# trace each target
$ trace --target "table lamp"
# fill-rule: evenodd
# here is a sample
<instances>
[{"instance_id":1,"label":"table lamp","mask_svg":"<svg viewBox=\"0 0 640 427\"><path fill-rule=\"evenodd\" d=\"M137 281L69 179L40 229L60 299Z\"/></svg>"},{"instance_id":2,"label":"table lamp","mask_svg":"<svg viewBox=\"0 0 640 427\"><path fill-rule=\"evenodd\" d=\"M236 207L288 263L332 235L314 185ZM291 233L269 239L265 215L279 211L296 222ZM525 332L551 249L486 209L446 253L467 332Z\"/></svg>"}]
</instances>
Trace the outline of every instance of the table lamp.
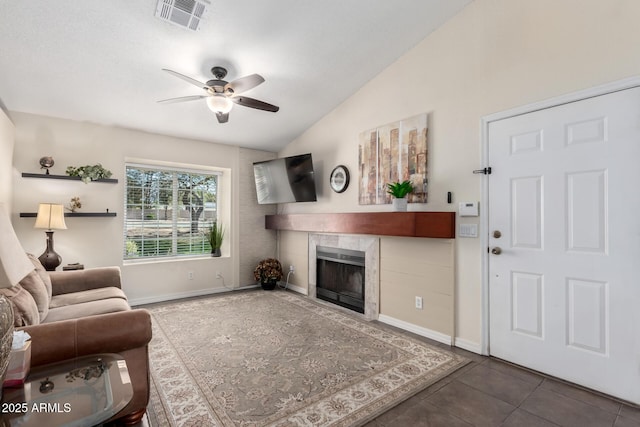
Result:
<instances>
[{"instance_id":1,"label":"table lamp","mask_svg":"<svg viewBox=\"0 0 640 427\"><path fill-rule=\"evenodd\" d=\"M53 230L60 229L67 229L64 218L64 206L61 204L41 203L39 206L36 220L34 228L39 228L46 229L46 251L38 258L46 271L54 271L61 263L62 259L60 255L55 252L53 238Z\"/></svg>"},{"instance_id":2,"label":"table lamp","mask_svg":"<svg viewBox=\"0 0 640 427\"><path fill-rule=\"evenodd\" d=\"M4 204L0 203L0 288L8 288L14 286L34 270L34 266L27 256L18 239L14 231L8 214L5 208ZM8 364L13 337L14 323L13 311L10 303L4 296L0 294L0 385L3 382Z\"/></svg>"}]
</instances>

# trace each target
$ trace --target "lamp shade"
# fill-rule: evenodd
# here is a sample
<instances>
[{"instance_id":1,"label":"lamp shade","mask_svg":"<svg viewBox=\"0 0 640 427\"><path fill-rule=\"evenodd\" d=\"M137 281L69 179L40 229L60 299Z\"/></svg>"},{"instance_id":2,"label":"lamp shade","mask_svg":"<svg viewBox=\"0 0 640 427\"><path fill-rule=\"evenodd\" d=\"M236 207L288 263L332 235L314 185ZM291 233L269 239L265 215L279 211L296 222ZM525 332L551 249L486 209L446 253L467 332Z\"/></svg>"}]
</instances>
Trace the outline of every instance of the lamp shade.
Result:
<instances>
[{"instance_id":1,"label":"lamp shade","mask_svg":"<svg viewBox=\"0 0 640 427\"><path fill-rule=\"evenodd\" d=\"M51 230L56 229L67 229L67 227L64 218L64 206L60 204L42 203L39 206L36 220L34 228L39 228Z\"/></svg>"},{"instance_id":2,"label":"lamp shade","mask_svg":"<svg viewBox=\"0 0 640 427\"><path fill-rule=\"evenodd\" d=\"M209 109L216 113L221 113L226 114L232 109L233 103L232 101L223 95L218 94L207 97L206 101Z\"/></svg>"},{"instance_id":3,"label":"lamp shade","mask_svg":"<svg viewBox=\"0 0 640 427\"><path fill-rule=\"evenodd\" d=\"M25 277L34 270L34 266L27 256L18 239L13 228L4 204L0 203L0 287L5 288L13 286L17 284Z\"/></svg>"}]
</instances>

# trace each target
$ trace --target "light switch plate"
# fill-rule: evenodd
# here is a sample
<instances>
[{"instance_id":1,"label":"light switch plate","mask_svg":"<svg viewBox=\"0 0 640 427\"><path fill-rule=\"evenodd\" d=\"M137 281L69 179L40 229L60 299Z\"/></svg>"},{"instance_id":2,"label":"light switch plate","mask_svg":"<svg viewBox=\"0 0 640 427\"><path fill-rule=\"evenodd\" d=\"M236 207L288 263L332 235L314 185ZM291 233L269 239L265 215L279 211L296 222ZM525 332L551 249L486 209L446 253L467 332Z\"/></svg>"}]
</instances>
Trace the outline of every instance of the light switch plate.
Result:
<instances>
[{"instance_id":1,"label":"light switch plate","mask_svg":"<svg viewBox=\"0 0 640 427\"><path fill-rule=\"evenodd\" d=\"M478 236L478 225L476 224L460 224L459 227L459 237L466 237L477 238Z\"/></svg>"}]
</instances>

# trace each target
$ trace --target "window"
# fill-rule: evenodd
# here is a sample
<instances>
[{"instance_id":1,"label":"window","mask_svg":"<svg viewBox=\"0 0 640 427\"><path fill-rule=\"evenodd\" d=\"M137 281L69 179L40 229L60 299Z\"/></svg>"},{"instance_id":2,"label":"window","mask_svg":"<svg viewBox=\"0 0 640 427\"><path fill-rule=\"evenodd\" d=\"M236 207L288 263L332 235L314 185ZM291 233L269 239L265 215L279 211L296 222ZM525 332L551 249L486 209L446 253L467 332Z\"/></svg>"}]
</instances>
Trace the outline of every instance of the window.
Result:
<instances>
[{"instance_id":1,"label":"window","mask_svg":"<svg viewBox=\"0 0 640 427\"><path fill-rule=\"evenodd\" d=\"M217 221L218 213L218 187L220 174L215 172L206 172L183 170L174 170L153 166L127 164L126 170L124 237L124 259L177 257L211 253L211 247L207 238L208 231L213 222Z\"/></svg>"}]
</instances>

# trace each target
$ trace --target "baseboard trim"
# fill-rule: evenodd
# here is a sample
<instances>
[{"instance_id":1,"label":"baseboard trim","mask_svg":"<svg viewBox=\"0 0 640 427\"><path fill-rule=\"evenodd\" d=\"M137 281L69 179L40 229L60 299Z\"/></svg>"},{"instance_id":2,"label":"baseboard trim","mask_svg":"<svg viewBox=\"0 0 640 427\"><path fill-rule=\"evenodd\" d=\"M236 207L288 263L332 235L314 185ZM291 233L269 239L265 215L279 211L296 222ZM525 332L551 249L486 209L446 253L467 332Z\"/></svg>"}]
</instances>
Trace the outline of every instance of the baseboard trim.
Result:
<instances>
[{"instance_id":1,"label":"baseboard trim","mask_svg":"<svg viewBox=\"0 0 640 427\"><path fill-rule=\"evenodd\" d=\"M292 284L288 284L287 286L286 284L286 289L299 293L303 295L308 296L308 289L303 287L297 286ZM279 281L279 285L284 288L286 283L280 282Z\"/></svg>"},{"instance_id":2,"label":"baseboard trim","mask_svg":"<svg viewBox=\"0 0 640 427\"><path fill-rule=\"evenodd\" d=\"M133 307L150 304L175 300L187 298L203 296L216 294L225 292L229 292L241 290L252 289L260 286L258 285L249 285L236 288L229 288L225 287L221 288L199 290L195 291L183 292L158 296L143 298L130 299L129 304Z\"/></svg>"},{"instance_id":3,"label":"baseboard trim","mask_svg":"<svg viewBox=\"0 0 640 427\"><path fill-rule=\"evenodd\" d=\"M452 345L452 337L448 335L404 321L383 314L379 314L378 319L380 322L391 325L430 339L449 345Z\"/></svg>"},{"instance_id":4,"label":"baseboard trim","mask_svg":"<svg viewBox=\"0 0 640 427\"><path fill-rule=\"evenodd\" d=\"M481 355L482 353L481 345L478 343L456 337L454 340L454 346L458 347L465 350Z\"/></svg>"}]
</instances>

